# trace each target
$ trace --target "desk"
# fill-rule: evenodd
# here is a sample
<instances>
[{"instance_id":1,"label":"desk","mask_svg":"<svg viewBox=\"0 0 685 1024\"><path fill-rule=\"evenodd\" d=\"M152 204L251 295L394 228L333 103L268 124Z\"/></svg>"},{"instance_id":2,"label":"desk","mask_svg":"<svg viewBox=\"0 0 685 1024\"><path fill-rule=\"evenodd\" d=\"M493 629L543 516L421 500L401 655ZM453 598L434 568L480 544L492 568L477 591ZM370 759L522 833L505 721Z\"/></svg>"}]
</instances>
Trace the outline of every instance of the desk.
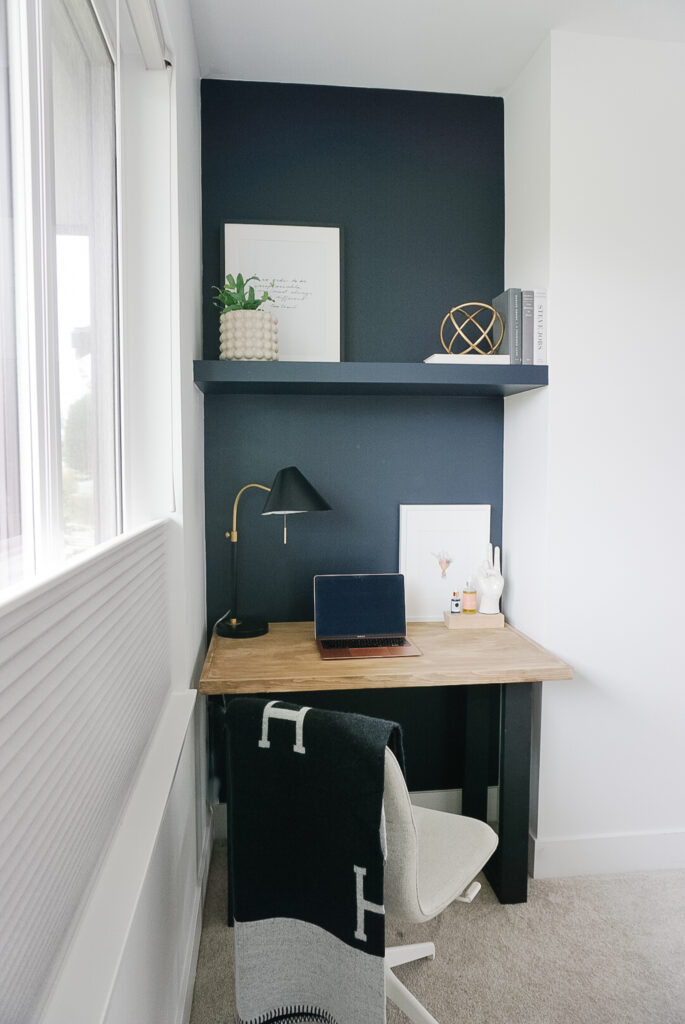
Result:
<instances>
[{"instance_id":1,"label":"desk","mask_svg":"<svg viewBox=\"0 0 685 1024\"><path fill-rule=\"evenodd\" d=\"M525 902L527 898L531 717L531 684L535 681L572 679L571 667L513 628L478 630L449 630L441 623L416 623L408 625L408 634L422 652L422 657L322 661L314 644L313 623L271 623L267 634L256 639L234 640L213 635L201 676L199 691L205 695L287 694L296 699L298 694L317 691L415 687L467 686L466 776L463 787L463 813L486 821L488 749L487 686L498 686L500 697L498 849L486 868L486 874L501 903Z\"/></svg>"}]
</instances>

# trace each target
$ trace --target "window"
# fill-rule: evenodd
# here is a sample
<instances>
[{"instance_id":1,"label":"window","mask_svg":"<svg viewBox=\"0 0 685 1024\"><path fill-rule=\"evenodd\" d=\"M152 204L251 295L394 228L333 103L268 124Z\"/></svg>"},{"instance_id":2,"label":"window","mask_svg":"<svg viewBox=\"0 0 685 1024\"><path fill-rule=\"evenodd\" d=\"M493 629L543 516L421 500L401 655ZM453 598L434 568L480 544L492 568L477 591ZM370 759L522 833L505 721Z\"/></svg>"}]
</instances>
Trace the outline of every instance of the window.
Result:
<instances>
[{"instance_id":1,"label":"window","mask_svg":"<svg viewBox=\"0 0 685 1024\"><path fill-rule=\"evenodd\" d=\"M4 145L0 169L2 304L3 417L0 453L7 512L0 525L0 584L35 571L41 572L121 531L120 494L116 175L114 62L89 0L38 0L34 5L11 0L2 7L5 76L0 101L0 137Z\"/></svg>"},{"instance_id":2,"label":"window","mask_svg":"<svg viewBox=\"0 0 685 1024\"><path fill-rule=\"evenodd\" d=\"M8 38L7 12L5 4L0 9L0 361L0 586L8 585L18 574L18 566L21 560L21 518L17 389L16 331L14 295L14 260L12 178L10 152L10 116Z\"/></svg>"}]
</instances>

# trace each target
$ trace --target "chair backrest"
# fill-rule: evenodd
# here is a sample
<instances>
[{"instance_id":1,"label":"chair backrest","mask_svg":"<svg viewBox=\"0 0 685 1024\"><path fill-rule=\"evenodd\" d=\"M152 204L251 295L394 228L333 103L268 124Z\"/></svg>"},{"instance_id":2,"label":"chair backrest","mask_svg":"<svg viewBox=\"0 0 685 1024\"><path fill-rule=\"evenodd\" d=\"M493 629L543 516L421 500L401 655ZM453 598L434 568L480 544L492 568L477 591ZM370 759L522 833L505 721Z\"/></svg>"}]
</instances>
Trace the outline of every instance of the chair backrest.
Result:
<instances>
[{"instance_id":1,"label":"chair backrest","mask_svg":"<svg viewBox=\"0 0 685 1024\"><path fill-rule=\"evenodd\" d=\"M387 852L384 880L384 904L387 914L406 920L425 920L418 889L418 835L409 794L401 768L393 753L386 747L385 754L385 777L384 806Z\"/></svg>"}]
</instances>

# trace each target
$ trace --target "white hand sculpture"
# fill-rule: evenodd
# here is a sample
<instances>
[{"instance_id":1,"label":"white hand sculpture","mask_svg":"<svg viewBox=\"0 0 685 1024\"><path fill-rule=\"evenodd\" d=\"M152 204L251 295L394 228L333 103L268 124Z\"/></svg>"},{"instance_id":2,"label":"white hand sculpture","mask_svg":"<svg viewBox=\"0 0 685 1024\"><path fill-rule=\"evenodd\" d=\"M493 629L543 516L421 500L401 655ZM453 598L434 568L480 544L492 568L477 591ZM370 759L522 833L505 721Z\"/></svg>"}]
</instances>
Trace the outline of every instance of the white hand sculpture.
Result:
<instances>
[{"instance_id":1,"label":"white hand sculpture","mask_svg":"<svg viewBox=\"0 0 685 1024\"><path fill-rule=\"evenodd\" d=\"M504 586L504 581L500 567L500 547L495 548L493 562L493 545L489 544L488 560L484 561L478 571L477 580L480 599L479 612L485 614L499 614L499 602Z\"/></svg>"}]
</instances>

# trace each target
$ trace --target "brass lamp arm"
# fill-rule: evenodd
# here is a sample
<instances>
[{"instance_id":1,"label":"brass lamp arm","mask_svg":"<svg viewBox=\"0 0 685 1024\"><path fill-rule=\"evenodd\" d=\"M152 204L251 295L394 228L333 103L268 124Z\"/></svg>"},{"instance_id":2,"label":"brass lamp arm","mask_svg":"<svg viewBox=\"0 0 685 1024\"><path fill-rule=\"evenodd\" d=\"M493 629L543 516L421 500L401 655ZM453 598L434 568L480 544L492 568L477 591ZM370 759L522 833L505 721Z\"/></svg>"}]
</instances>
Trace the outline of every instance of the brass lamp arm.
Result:
<instances>
[{"instance_id":1,"label":"brass lamp arm","mask_svg":"<svg viewBox=\"0 0 685 1024\"><path fill-rule=\"evenodd\" d=\"M232 528L229 534L228 530L225 535L231 542L236 543L238 539L237 530L237 511L239 500L242 495L247 489L255 487L265 491L270 492L271 488L256 483L252 483L246 485L240 489L236 496L233 507Z\"/></svg>"}]
</instances>

